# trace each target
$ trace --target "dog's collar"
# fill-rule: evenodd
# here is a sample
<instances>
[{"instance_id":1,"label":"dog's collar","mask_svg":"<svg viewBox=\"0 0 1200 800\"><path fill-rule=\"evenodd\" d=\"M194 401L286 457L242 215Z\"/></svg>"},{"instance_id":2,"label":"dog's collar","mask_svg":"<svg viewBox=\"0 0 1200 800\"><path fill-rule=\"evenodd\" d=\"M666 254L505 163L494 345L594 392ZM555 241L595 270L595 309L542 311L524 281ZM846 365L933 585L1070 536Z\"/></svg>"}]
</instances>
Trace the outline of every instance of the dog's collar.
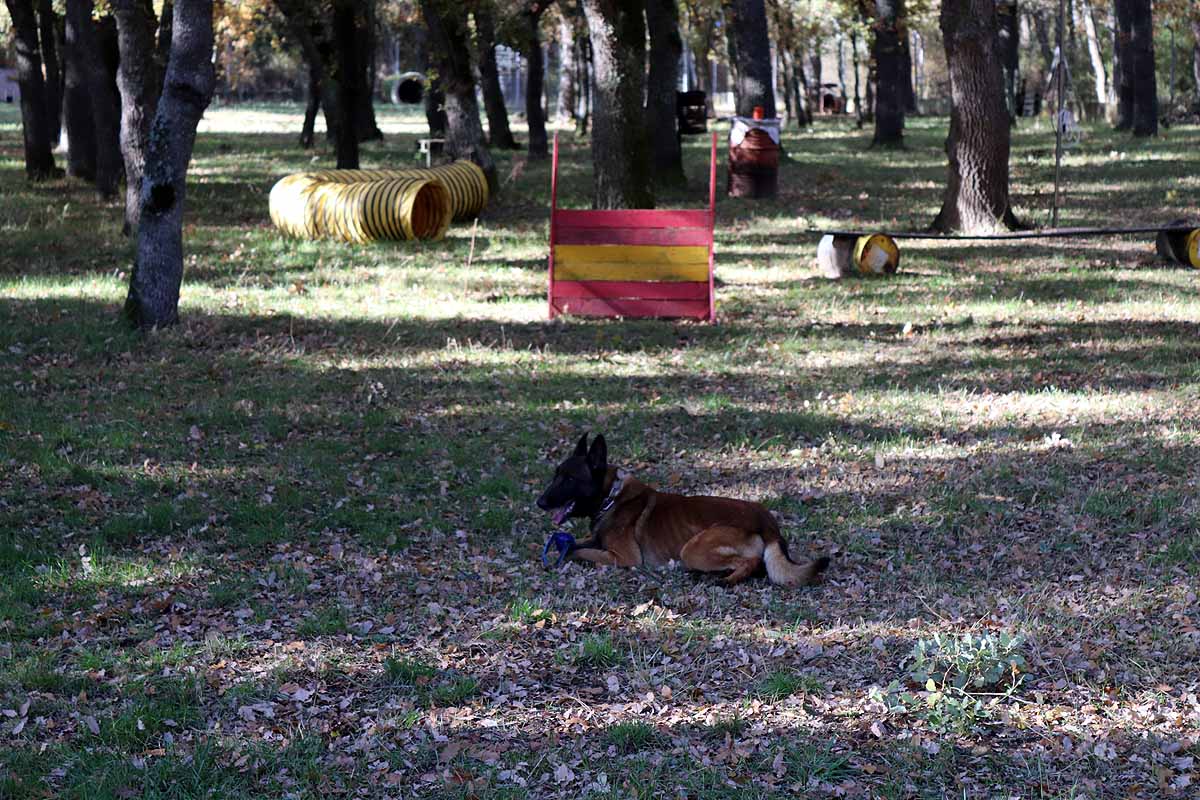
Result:
<instances>
[{"instance_id":1,"label":"dog's collar","mask_svg":"<svg viewBox=\"0 0 1200 800\"><path fill-rule=\"evenodd\" d=\"M628 473L623 469L617 468L615 478L609 492L596 515L593 519L591 527L595 530L613 506L623 487L624 481L628 477Z\"/></svg>"}]
</instances>

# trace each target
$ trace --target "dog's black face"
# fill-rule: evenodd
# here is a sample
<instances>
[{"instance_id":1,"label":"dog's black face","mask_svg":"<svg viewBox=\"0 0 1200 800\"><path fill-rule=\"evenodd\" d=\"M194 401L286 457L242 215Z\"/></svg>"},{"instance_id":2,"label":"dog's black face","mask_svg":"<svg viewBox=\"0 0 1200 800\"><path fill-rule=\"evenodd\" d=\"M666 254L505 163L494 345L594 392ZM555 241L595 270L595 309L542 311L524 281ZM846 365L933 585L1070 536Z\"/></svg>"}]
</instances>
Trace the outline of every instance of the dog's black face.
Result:
<instances>
[{"instance_id":1,"label":"dog's black face","mask_svg":"<svg viewBox=\"0 0 1200 800\"><path fill-rule=\"evenodd\" d=\"M597 513L603 501L603 491L607 465L607 450L604 435L596 435L589 449L586 432L579 441L572 455L559 465L550 484L537 500L538 507L552 513L554 524L558 525L573 517L590 517Z\"/></svg>"}]
</instances>

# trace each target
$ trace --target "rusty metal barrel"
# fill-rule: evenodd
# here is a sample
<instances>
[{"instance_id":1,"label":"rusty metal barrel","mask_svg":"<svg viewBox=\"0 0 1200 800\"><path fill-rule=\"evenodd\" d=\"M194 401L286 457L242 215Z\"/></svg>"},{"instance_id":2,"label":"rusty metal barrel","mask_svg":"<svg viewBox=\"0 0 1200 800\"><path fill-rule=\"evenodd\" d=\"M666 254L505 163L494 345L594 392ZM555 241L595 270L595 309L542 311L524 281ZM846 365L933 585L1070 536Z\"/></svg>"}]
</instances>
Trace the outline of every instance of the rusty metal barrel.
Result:
<instances>
[{"instance_id":1,"label":"rusty metal barrel","mask_svg":"<svg viewBox=\"0 0 1200 800\"><path fill-rule=\"evenodd\" d=\"M756 107L754 118L735 117L731 131L728 167L728 195L735 197L765 198L775 196L777 192L780 150L779 139L780 121L776 119L762 119L761 110Z\"/></svg>"}]
</instances>

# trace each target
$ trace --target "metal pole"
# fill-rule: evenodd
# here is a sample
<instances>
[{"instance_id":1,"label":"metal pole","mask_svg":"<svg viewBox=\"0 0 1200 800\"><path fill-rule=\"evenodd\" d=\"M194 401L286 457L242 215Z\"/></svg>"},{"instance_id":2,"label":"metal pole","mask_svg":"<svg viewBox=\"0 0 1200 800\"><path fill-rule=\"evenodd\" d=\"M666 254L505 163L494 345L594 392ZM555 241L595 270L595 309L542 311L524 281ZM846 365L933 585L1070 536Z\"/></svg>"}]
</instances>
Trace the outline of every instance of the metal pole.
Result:
<instances>
[{"instance_id":1,"label":"metal pole","mask_svg":"<svg viewBox=\"0 0 1200 800\"><path fill-rule=\"evenodd\" d=\"M1057 90L1055 123L1056 141L1054 190L1051 227L1058 228L1058 211L1060 192L1060 184L1062 149L1062 113L1065 105L1064 78L1065 55L1063 45L1063 40L1065 21L1065 0L1059 0L1057 27L1056 35L1057 45Z\"/></svg>"}]
</instances>

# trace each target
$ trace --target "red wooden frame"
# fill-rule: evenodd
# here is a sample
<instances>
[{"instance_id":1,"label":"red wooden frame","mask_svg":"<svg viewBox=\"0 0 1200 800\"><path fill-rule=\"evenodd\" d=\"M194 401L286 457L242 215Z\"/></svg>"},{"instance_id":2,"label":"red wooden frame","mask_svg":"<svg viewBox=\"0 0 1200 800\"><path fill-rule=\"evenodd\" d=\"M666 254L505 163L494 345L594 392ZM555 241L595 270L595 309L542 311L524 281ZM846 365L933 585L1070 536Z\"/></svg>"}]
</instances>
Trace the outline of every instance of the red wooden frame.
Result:
<instances>
[{"instance_id":1,"label":"red wooden frame","mask_svg":"<svg viewBox=\"0 0 1200 800\"><path fill-rule=\"evenodd\" d=\"M717 134L713 132L711 141L709 203L707 209L597 210L560 210L557 206L557 186L559 151L558 135L554 138L552 159L551 212L549 241L548 300L550 319L564 313L611 317L695 318L715 322L713 233L715 222ZM707 281L668 282L664 281L555 280L555 247L561 245L649 245L662 247L705 246L708 254Z\"/></svg>"}]
</instances>

